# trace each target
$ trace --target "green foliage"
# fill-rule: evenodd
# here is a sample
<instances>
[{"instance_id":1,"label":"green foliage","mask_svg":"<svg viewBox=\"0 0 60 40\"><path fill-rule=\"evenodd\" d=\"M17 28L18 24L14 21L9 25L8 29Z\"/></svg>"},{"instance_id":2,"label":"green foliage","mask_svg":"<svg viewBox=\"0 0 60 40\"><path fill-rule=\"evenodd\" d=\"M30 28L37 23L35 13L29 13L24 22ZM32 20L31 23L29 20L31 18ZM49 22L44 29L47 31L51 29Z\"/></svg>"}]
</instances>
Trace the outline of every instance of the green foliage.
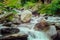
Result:
<instances>
[{"instance_id":1,"label":"green foliage","mask_svg":"<svg viewBox=\"0 0 60 40\"><path fill-rule=\"evenodd\" d=\"M23 6L28 2L36 3L38 0L21 0L21 5Z\"/></svg>"},{"instance_id":2,"label":"green foliage","mask_svg":"<svg viewBox=\"0 0 60 40\"><path fill-rule=\"evenodd\" d=\"M35 3L31 2L26 2L28 3L24 4L24 8L28 8L27 9L32 7L35 6Z\"/></svg>"},{"instance_id":3,"label":"green foliage","mask_svg":"<svg viewBox=\"0 0 60 40\"><path fill-rule=\"evenodd\" d=\"M14 10L11 11L6 13L10 13L12 14L8 16L7 19L7 20L12 21L13 21L14 17L14 16L18 13Z\"/></svg>"},{"instance_id":4,"label":"green foliage","mask_svg":"<svg viewBox=\"0 0 60 40\"><path fill-rule=\"evenodd\" d=\"M27 9L31 8L39 4L37 4L38 2L38 0L0 0L0 10L6 11L9 12L13 12L14 14L15 10L14 13L12 9L8 9L11 8L15 8L19 9L23 7ZM60 9L60 0L52 0L52 2L51 3L46 5L47 4L42 4L38 7L36 8L38 8L38 12L44 14L44 13L49 14L53 14L53 15L58 11L56 10ZM5 8L8 7L10 8Z\"/></svg>"},{"instance_id":5,"label":"green foliage","mask_svg":"<svg viewBox=\"0 0 60 40\"><path fill-rule=\"evenodd\" d=\"M12 15L8 16L7 20L12 21L14 17L15 16Z\"/></svg>"},{"instance_id":6,"label":"green foliage","mask_svg":"<svg viewBox=\"0 0 60 40\"><path fill-rule=\"evenodd\" d=\"M6 7L15 8L19 9L23 7L28 8L34 6L35 4L38 0L0 0L0 6L4 6L3 5Z\"/></svg>"},{"instance_id":7,"label":"green foliage","mask_svg":"<svg viewBox=\"0 0 60 40\"><path fill-rule=\"evenodd\" d=\"M53 0L50 4L46 5L44 5L46 6L39 11L41 13L45 13L49 15L50 14L54 15L59 8L60 10L60 0Z\"/></svg>"},{"instance_id":8,"label":"green foliage","mask_svg":"<svg viewBox=\"0 0 60 40\"><path fill-rule=\"evenodd\" d=\"M5 0L0 0L1 3L5 2L3 1Z\"/></svg>"},{"instance_id":9,"label":"green foliage","mask_svg":"<svg viewBox=\"0 0 60 40\"><path fill-rule=\"evenodd\" d=\"M34 3L38 2L38 0L29 0L29 1Z\"/></svg>"},{"instance_id":10,"label":"green foliage","mask_svg":"<svg viewBox=\"0 0 60 40\"><path fill-rule=\"evenodd\" d=\"M0 6L4 6L4 4L0 2Z\"/></svg>"},{"instance_id":11,"label":"green foliage","mask_svg":"<svg viewBox=\"0 0 60 40\"><path fill-rule=\"evenodd\" d=\"M28 1L26 0L21 0L21 5L24 6L24 4Z\"/></svg>"},{"instance_id":12,"label":"green foliage","mask_svg":"<svg viewBox=\"0 0 60 40\"><path fill-rule=\"evenodd\" d=\"M11 7L14 8L20 8L21 7L20 0L6 0L8 1L4 1L5 6Z\"/></svg>"}]
</instances>

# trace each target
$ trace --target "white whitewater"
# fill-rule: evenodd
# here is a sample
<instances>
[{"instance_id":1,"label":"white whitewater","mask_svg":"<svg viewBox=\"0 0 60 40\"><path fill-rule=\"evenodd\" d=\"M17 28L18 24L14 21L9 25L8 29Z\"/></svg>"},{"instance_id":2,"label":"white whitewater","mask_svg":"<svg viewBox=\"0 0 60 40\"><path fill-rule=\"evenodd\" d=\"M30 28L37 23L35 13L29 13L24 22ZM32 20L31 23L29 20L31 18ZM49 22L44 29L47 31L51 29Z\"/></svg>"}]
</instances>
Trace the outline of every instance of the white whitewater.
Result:
<instances>
[{"instance_id":1,"label":"white whitewater","mask_svg":"<svg viewBox=\"0 0 60 40\"><path fill-rule=\"evenodd\" d=\"M51 29L48 32L45 33L45 32L42 31L35 31L34 28L35 27L36 23L40 22L40 20L44 19L44 17L32 17L31 20L29 24L23 24L18 27L20 29L20 33L28 34L28 40L52 40L50 38L48 35L51 35L53 33L53 35L56 34L56 30L54 26L53 27L51 27ZM21 15L22 11L19 10L16 10L18 12L18 15ZM51 20L51 19L54 19L52 17L49 17L49 20L46 21L50 21L53 22L55 19L54 20ZM2 28L2 24L0 24L0 28ZM54 30L52 31L52 30ZM46 34L46 33L48 33ZM47 34L49 34L47 35ZM15 9L14 9L15 10Z\"/></svg>"},{"instance_id":2,"label":"white whitewater","mask_svg":"<svg viewBox=\"0 0 60 40\"><path fill-rule=\"evenodd\" d=\"M20 28L18 27L19 28L21 33L29 34L28 35L28 40L52 40L50 38L45 32L41 31L36 31L33 29L36 23L38 23L38 19L40 21L39 19L43 19L41 18L32 18L32 21L29 23L33 25L29 25L31 26L31 29L27 28L28 27L23 27L27 25L22 25Z\"/></svg>"}]
</instances>

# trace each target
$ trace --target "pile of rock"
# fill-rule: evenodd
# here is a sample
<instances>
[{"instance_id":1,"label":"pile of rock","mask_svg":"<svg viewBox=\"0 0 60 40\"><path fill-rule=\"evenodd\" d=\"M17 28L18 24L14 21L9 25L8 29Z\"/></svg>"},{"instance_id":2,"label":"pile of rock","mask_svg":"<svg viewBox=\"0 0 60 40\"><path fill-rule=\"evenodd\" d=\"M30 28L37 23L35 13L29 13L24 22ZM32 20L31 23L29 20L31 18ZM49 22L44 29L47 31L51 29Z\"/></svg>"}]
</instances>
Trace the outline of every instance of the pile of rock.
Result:
<instances>
[{"instance_id":1,"label":"pile of rock","mask_svg":"<svg viewBox=\"0 0 60 40\"><path fill-rule=\"evenodd\" d=\"M16 40L20 39L18 40L24 40L22 39L27 40L28 35L24 34L25 33L20 33L20 30L17 28L2 28L1 30L0 28L0 33L1 37L0 35L0 40L13 40L11 39Z\"/></svg>"}]
</instances>

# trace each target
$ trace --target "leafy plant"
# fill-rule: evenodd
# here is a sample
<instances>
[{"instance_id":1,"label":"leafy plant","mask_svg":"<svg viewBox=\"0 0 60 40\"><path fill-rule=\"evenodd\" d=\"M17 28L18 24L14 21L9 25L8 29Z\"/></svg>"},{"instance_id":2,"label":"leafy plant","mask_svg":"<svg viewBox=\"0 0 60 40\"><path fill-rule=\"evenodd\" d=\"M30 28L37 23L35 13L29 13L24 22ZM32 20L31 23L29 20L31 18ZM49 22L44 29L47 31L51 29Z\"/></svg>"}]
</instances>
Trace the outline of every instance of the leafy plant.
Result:
<instances>
[{"instance_id":1,"label":"leafy plant","mask_svg":"<svg viewBox=\"0 0 60 40\"><path fill-rule=\"evenodd\" d=\"M24 4L24 7L27 8L27 9L32 7L35 6L35 3L31 2L26 2L28 3Z\"/></svg>"},{"instance_id":2,"label":"leafy plant","mask_svg":"<svg viewBox=\"0 0 60 40\"><path fill-rule=\"evenodd\" d=\"M6 6L13 8L20 8L21 7L20 0L4 0L5 7Z\"/></svg>"},{"instance_id":3,"label":"leafy plant","mask_svg":"<svg viewBox=\"0 0 60 40\"><path fill-rule=\"evenodd\" d=\"M46 5L44 5L46 6L39 11L39 12L44 14L45 13L49 15L51 14L54 15L59 8L60 10L60 0L52 0L52 2L50 4Z\"/></svg>"}]
</instances>

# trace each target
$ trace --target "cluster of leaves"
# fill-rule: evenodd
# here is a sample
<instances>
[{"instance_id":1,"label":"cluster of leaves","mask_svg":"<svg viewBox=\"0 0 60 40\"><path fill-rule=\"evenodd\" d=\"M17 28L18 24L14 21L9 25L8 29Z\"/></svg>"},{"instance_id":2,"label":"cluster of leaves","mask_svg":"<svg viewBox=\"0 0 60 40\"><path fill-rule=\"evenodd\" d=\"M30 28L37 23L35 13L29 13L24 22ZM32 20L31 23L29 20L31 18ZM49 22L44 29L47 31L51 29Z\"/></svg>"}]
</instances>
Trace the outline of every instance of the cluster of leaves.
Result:
<instances>
[{"instance_id":1,"label":"cluster of leaves","mask_svg":"<svg viewBox=\"0 0 60 40\"><path fill-rule=\"evenodd\" d=\"M25 6L23 5L27 2L31 2L35 3L39 0L21 0L21 5Z\"/></svg>"},{"instance_id":2,"label":"cluster of leaves","mask_svg":"<svg viewBox=\"0 0 60 40\"><path fill-rule=\"evenodd\" d=\"M23 7L28 9L35 6L36 5L37 5L38 0L0 0L0 9L7 11L12 11L12 8L16 8L19 9ZM52 0L51 3L46 5L47 4L41 4L39 7L38 12L41 13L51 14L55 14L58 9L60 9L60 0ZM38 7L37 6L37 8L38 8Z\"/></svg>"},{"instance_id":3,"label":"cluster of leaves","mask_svg":"<svg viewBox=\"0 0 60 40\"><path fill-rule=\"evenodd\" d=\"M20 0L5 0L4 2L5 6L8 6L14 8L20 8L21 7Z\"/></svg>"},{"instance_id":4,"label":"cluster of leaves","mask_svg":"<svg viewBox=\"0 0 60 40\"><path fill-rule=\"evenodd\" d=\"M26 4L24 4L24 8L28 9L33 7L34 5L35 7L35 3L31 2L26 2Z\"/></svg>"},{"instance_id":5,"label":"cluster of leaves","mask_svg":"<svg viewBox=\"0 0 60 40\"><path fill-rule=\"evenodd\" d=\"M21 4L24 8L28 9L34 6L35 6L38 1L39 0L21 0Z\"/></svg>"},{"instance_id":6,"label":"cluster of leaves","mask_svg":"<svg viewBox=\"0 0 60 40\"><path fill-rule=\"evenodd\" d=\"M10 15L6 18L8 19L6 20L13 21L15 14L16 16L16 11L13 10L12 13L12 15Z\"/></svg>"},{"instance_id":7,"label":"cluster of leaves","mask_svg":"<svg viewBox=\"0 0 60 40\"><path fill-rule=\"evenodd\" d=\"M14 10L11 9L16 8L18 8L16 9L21 8L21 5L20 0L0 0L0 10L3 10L8 12L9 10L10 12Z\"/></svg>"},{"instance_id":8,"label":"cluster of leaves","mask_svg":"<svg viewBox=\"0 0 60 40\"><path fill-rule=\"evenodd\" d=\"M0 6L2 6L1 3L5 6L7 7L20 9L20 8L25 7L25 8L29 8L35 5L35 3L39 0L0 0Z\"/></svg>"},{"instance_id":9,"label":"cluster of leaves","mask_svg":"<svg viewBox=\"0 0 60 40\"><path fill-rule=\"evenodd\" d=\"M0 14L4 14L6 11L6 14L10 13L14 14L12 16L11 14L8 18L8 20L12 20L14 15L15 15L18 13L14 10L12 9L15 8L19 8L20 6L20 5L17 0L0 0L1 1L0 4Z\"/></svg>"},{"instance_id":10,"label":"cluster of leaves","mask_svg":"<svg viewBox=\"0 0 60 40\"><path fill-rule=\"evenodd\" d=\"M49 15L51 14L54 15L59 8L60 10L60 0L52 0L52 2L50 4L43 6L43 8L38 11L41 13L45 13Z\"/></svg>"}]
</instances>

